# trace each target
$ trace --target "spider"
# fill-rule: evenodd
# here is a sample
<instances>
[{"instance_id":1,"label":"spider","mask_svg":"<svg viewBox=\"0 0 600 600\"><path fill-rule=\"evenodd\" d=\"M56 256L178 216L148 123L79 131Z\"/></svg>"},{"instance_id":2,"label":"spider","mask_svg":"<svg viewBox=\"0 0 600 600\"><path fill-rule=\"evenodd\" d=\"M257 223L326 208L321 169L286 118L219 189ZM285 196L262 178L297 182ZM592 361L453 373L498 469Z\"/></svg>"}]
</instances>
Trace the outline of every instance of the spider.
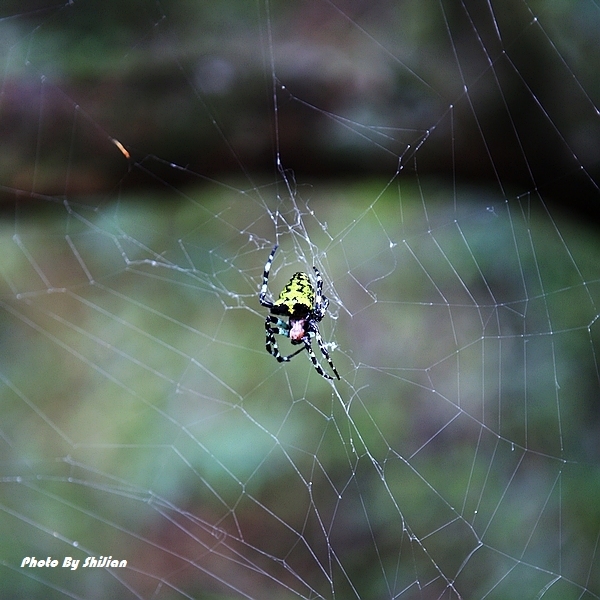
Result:
<instances>
[{"instance_id":1,"label":"spider","mask_svg":"<svg viewBox=\"0 0 600 600\"><path fill-rule=\"evenodd\" d=\"M341 379L325 347L318 328L318 323L322 320L329 305L329 299L322 294L323 281L317 268L313 266L316 276L316 292L307 274L302 272L295 273L281 292L279 298L274 302L267 299L269 273L278 245L275 245L265 265L262 285L259 296L260 304L268 308L270 312L265 321L266 339L266 350L276 358L278 362L288 362L303 350L307 351L315 369L323 378L334 379L322 369L311 347L311 339L315 338L320 350L337 378ZM287 356L282 356L276 343L275 335L281 335L289 338L293 345L303 344L303 347ZM290 317L287 323L279 317Z\"/></svg>"}]
</instances>

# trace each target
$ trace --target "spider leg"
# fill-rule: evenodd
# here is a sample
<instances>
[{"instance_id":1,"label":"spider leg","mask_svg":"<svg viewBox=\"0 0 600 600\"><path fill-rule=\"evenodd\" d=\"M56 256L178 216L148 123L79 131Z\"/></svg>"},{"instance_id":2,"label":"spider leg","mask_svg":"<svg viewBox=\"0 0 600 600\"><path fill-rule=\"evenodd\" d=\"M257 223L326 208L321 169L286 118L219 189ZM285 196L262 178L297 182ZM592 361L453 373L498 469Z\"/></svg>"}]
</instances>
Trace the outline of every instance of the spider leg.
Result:
<instances>
[{"instance_id":1,"label":"spider leg","mask_svg":"<svg viewBox=\"0 0 600 600\"><path fill-rule=\"evenodd\" d=\"M318 269L313 266L313 270L315 271L316 281L316 290L315 303L313 313L317 322L320 322L323 318L327 309L329 304L329 300L322 292L323 285L323 281L320 273Z\"/></svg>"},{"instance_id":2,"label":"spider leg","mask_svg":"<svg viewBox=\"0 0 600 600\"><path fill-rule=\"evenodd\" d=\"M311 361L316 371L323 377L327 379L334 379L324 371L318 362L317 358L312 349L309 336L304 339L304 347L307 351Z\"/></svg>"},{"instance_id":3,"label":"spider leg","mask_svg":"<svg viewBox=\"0 0 600 600\"><path fill-rule=\"evenodd\" d=\"M341 379L332 361L324 344L318 328L315 326L312 330L316 339L318 345L321 352L327 361L338 380ZM309 351L309 355L317 371L323 376L329 379L334 379L322 371L322 368L318 364L316 358L312 350L309 345L307 348Z\"/></svg>"},{"instance_id":4,"label":"spider leg","mask_svg":"<svg viewBox=\"0 0 600 600\"><path fill-rule=\"evenodd\" d=\"M289 328L288 324L272 315L268 315L265 322L266 338L266 350L279 362L289 362L293 357L301 352L305 349L303 345L300 349L287 356L281 355L275 336L277 334L289 337Z\"/></svg>"},{"instance_id":5,"label":"spider leg","mask_svg":"<svg viewBox=\"0 0 600 600\"><path fill-rule=\"evenodd\" d=\"M268 289L268 279L271 267L278 245L276 244L270 254L264 268L263 276L263 280L259 296L259 300L260 304L270 309L274 306L273 302L267 299Z\"/></svg>"}]
</instances>

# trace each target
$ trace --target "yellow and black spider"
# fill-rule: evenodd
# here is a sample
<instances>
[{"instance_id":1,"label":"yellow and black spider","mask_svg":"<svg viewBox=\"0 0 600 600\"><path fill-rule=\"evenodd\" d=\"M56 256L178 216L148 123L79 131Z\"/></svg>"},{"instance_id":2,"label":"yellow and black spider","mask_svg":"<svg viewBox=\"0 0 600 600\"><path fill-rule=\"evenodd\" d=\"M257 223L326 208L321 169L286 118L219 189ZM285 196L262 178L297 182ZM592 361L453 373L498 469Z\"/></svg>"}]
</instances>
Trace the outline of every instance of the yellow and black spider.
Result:
<instances>
[{"instance_id":1,"label":"yellow and black spider","mask_svg":"<svg viewBox=\"0 0 600 600\"><path fill-rule=\"evenodd\" d=\"M296 355L306 349L317 372L326 379L333 379L330 375L323 371L311 346L311 338L315 338L320 350L337 378L341 379L325 347L318 328L318 323L322 320L329 305L329 299L322 294L323 281L317 268L313 266L316 277L316 292L307 274L302 272L295 273L280 294L279 298L274 302L267 299L269 273L278 245L275 245L264 268L263 281L259 297L260 304L268 308L271 314L266 317L265 325L266 335L266 350L280 362L288 362ZM293 345L303 344L302 348L287 356L281 356L275 337L276 334L288 337ZM278 317L289 317L288 323Z\"/></svg>"}]
</instances>

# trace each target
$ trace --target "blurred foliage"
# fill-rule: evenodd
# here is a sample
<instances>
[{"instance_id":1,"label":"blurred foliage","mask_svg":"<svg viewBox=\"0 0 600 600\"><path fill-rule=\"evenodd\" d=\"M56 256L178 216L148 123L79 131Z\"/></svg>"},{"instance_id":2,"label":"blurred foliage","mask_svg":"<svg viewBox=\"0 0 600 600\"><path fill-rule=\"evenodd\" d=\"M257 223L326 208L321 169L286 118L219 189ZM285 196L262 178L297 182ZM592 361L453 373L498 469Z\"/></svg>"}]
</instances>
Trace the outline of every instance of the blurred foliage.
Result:
<instances>
[{"instance_id":1,"label":"blurred foliage","mask_svg":"<svg viewBox=\"0 0 600 600\"><path fill-rule=\"evenodd\" d=\"M36 186L39 193L77 193L103 190L114 181L130 186L149 185L135 176L122 178L123 166L109 140L116 136L140 161L149 154L188 167L188 171L162 169L157 175L175 184L201 176L239 176L246 170L271 174L276 144L287 167L302 175L389 174L403 154L408 170L412 169L412 150L427 136L419 155L419 173L515 185L523 192L536 188L568 208L596 215L600 128L595 107L600 104L600 88L595 70L600 52L596 34L600 17L591 2L478 2L367 1L345 0L336 4L272 0L267 4L253 2L170 0L159 3L145 1L82 0L62 4L54 2L5 3L0 29L7 63L0 118L3 139L12 152L1 161L0 183L25 190L33 177L33 160L37 161ZM274 138L273 83L278 97L278 139ZM71 170L67 188L60 164L69 155ZM110 136L106 145L98 141L98 126ZM78 129L75 146L72 134L74 120Z\"/></svg>"},{"instance_id":2,"label":"blurred foliage","mask_svg":"<svg viewBox=\"0 0 600 600\"><path fill-rule=\"evenodd\" d=\"M339 2L144 0L5 1L0 8L0 47L4 61L0 110L0 193L18 208L1 225L2 476L3 590L7 597L64 597L61 586L84 598L92 588L117 598L126 587L104 572L84 579L44 573L45 585L14 571L15 555L112 553L125 547L132 566L124 580L148 598L164 581L176 582L192 596L223 598L209 574L227 565L226 581L254 584L263 597L276 598L273 588L236 560L240 557L296 590L308 581L326 598L332 589L306 548L325 566L334 547L362 598L386 597L383 581L422 579L436 598L449 592L431 561L474 597L518 598L535 597L561 568L569 576L545 592L544 599L570 597L573 582L600 594L599 574L591 567L600 528L598 458L598 239L589 228L565 219L548 200L593 213L598 206L598 13L593 2L540 1L457 2L343 0ZM248 230L267 240L273 233L268 201L277 196L275 150L300 183L319 181L302 216L312 223L309 241L327 252L322 270L332 305L321 331L334 342L342 403L315 373L305 355L279 366L264 350L264 315L256 296L266 256ZM283 248L271 281L274 294L309 250L295 238L297 254ZM355 595L339 569L331 568L338 597ZM402 155L404 168L395 188L387 187ZM127 161L112 140L116 138L132 153Z\"/></svg>"},{"instance_id":3,"label":"blurred foliage","mask_svg":"<svg viewBox=\"0 0 600 600\"><path fill-rule=\"evenodd\" d=\"M238 250L245 226L262 212L229 211L238 194L191 192L197 203L123 199L117 212L75 208L84 219L68 224L63 205L18 223L18 233L29 254L14 253L14 222L1 233L0 249L5 257L2 324L4 475L22 472L21 480L3 484L3 504L34 526L3 512L2 527L20 538L1 549L5 564L20 554L65 555L65 540L80 540L72 555L126 553L133 570L122 577L146 598L162 576L205 599L215 580L190 567L189 560L212 572L219 567L212 549L219 530L226 544L296 590L303 587L278 562L254 552L254 548L280 558L326 597L328 584L298 541L297 532L324 565L333 546L362 598L381 598L382 569L410 580L409 566L426 580L433 559L445 575L460 572L456 585L478 597L502 580L501 599L532 597L545 585L545 574L520 567L536 565L558 572L560 553L574 582L599 590L596 574L587 572L600 526L598 460L597 419L589 419L591 402L597 411L597 373L586 334L578 330L591 314L583 280L596 298L598 239L590 232L560 221L568 253L547 213L529 209L525 220L514 205L510 217L502 200L484 192L489 211L467 202L456 226L442 187L428 189L427 221L435 236L418 234L422 210L419 190L404 188L402 210L407 230L401 231L396 197L390 190L327 255L323 272L332 305L322 333L339 345L332 355L344 379L338 385L346 410L303 355L282 366L264 351L263 313L256 296L267 252ZM333 236L359 213L365 196L375 198L385 183L315 189L311 203ZM83 596L90 579L52 573L41 590L46 598L50 581ZM274 294L297 265L283 247L271 278ZM388 235L405 235L420 264L401 245L391 248L382 237L373 238L374 223L385 223ZM227 561L227 582L244 581L247 575L238 561ZM103 593L121 594L121 584L94 574ZM66 232L95 281L91 284L68 248ZM56 289L49 294L29 259L33 258ZM337 594L352 592L340 572L333 574ZM432 239L452 258L452 268L437 258ZM436 306L433 280L450 305ZM264 598L270 590L256 579L253 592ZM155 247L162 251L155 264L145 260ZM39 597L40 589L28 580L30 598ZM326 540L315 510L330 527ZM10 576L7 585L20 586L23 578ZM461 567L479 540L484 545ZM468 302L456 273L473 296ZM427 556L411 536L426 542ZM61 533L46 541L45 530ZM432 587L443 594L444 580ZM223 233L240 233L226 242ZM126 249L128 268L118 247ZM176 267L160 265L174 258Z\"/></svg>"}]
</instances>

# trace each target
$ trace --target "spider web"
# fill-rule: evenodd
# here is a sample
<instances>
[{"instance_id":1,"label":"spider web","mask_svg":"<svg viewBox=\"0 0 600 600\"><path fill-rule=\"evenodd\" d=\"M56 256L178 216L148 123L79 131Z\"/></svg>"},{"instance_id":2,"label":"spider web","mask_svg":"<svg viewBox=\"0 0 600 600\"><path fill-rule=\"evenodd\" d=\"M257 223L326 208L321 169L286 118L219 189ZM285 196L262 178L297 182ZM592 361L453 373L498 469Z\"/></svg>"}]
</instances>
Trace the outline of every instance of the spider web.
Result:
<instances>
[{"instance_id":1,"label":"spider web","mask_svg":"<svg viewBox=\"0 0 600 600\"><path fill-rule=\"evenodd\" d=\"M356 598L599 599L598 424L599 245L595 228L598 205L598 87L596 73L600 11L596 2L343 2L171 3L78 1L6 5L0 21L4 71L0 91L2 225L0 491L2 593L11 598ZM274 243L279 245L268 283L275 298L294 272L319 268L330 304L319 329L342 380L330 382L317 375L305 352L281 365L264 351L264 310L258 303L263 267ZM111 557L109 566L82 566L91 558Z\"/></svg>"}]
</instances>

